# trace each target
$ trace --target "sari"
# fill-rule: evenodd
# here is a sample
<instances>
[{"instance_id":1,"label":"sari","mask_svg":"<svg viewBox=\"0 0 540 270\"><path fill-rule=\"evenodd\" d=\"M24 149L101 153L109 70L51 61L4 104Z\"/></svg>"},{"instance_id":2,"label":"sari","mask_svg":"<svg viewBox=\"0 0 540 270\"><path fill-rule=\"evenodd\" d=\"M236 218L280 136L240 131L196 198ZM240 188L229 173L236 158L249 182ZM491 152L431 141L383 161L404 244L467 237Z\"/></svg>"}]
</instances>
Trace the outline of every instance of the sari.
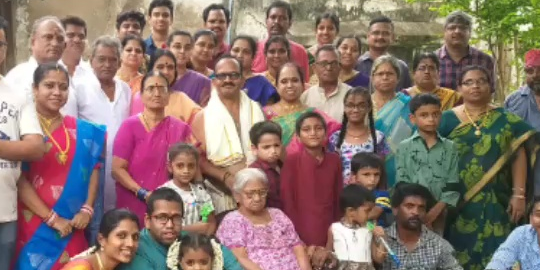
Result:
<instances>
[{"instance_id":1,"label":"sari","mask_svg":"<svg viewBox=\"0 0 540 270\"><path fill-rule=\"evenodd\" d=\"M441 110L444 111L449 110L456 106L460 105L462 102L461 96L458 92L448 88L440 87L435 90L432 94L436 96L440 99L441 103ZM423 92L416 86L406 89L401 91L406 95L413 97Z\"/></svg>"},{"instance_id":2,"label":"sari","mask_svg":"<svg viewBox=\"0 0 540 270\"><path fill-rule=\"evenodd\" d=\"M99 167L106 140L105 127L96 125L86 121L65 116L63 122L68 132L70 143L73 147L69 147L67 161L64 166L56 160L60 150L47 140L46 145L48 151L41 160L26 164L25 176L33 186L37 194L45 204L53 210L61 217L71 221L87 200L90 178L95 168ZM68 236L61 238L56 230L44 223L42 219L31 211L20 199L18 205L18 231L17 246L18 256L15 269L22 270L47 269L60 269L72 257L87 249L88 245L85 237L84 230L75 230ZM51 133L60 146L65 146L67 142L64 130L61 126Z\"/></svg>"},{"instance_id":3,"label":"sari","mask_svg":"<svg viewBox=\"0 0 540 270\"><path fill-rule=\"evenodd\" d=\"M197 72L188 69L184 75L180 78L172 85L171 89L175 91L179 91L185 93L188 97L199 105L205 107L208 102L210 96L211 88L211 80L207 77Z\"/></svg>"},{"instance_id":4,"label":"sari","mask_svg":"<svg viewBox=\"0 0 540 270\"><path fill-rule=\"evenodd\" d=\"M370 84L370 78L359 72L358 72L351 77L347 78L340 78L341 81L346 84L354 88L355 87L364 87L368 88Z\"/></svg>"},{"instance_id":5,"label":"sari","mask_svg":"<svg viewBox=\"0 0 540 270\"><path fill-rule=\"evenodd\" d=\"M456 258L465 269L484 269L495 251L505 240L513 228L506 211L512 195L512 164L513 156L520 147L525 146L527 150L536 143L536 131L517 116L499 107L488 112L479 120L481 128L481 137L474 134L476 130L470 122L461 122L452 109L443 113L439 129L440 135L449 138L456 144L459 154L459 176L465 193L465 202L459 210L454 222L450 224L447 238L456 250ZM533 176L528 174L527 191L531 193Z\"/></svg>"},{"instance_id":6,"label":"sari","mask_svg":"<svg viewBox=\"0 0 540 270\"><path fill-rule=\"evenodd\" d=\"M408 138L413 134L414 128L409 118L410 113L409 104L411 98L399 91L394 98L382 107L379 111L375 112L375 129L383 132L386 138L386 141L390 148L390 153L387 154L385 163L387 178L387 183L389 188L395 184L396 172L395 159L394 155L400 143L404 140Z\"/></svg>"},{"instance_id":7,"label":"sari","mask_svg":"<svg viewBox=\"0 0 540 270\"><path fill-rule=\"evenodd\" d=\"M140 119L139 114L128 118L123 122L116 136L113 148L113 156L128 161L128 166L127 171L135 182L148 191L153 191L168 181L168 171L166 167L168 150L171 145L181 142L188 142L192 138L191 129L186 123L169 116L165 117L158 125L148 132ZM117 204L117 208L125 208L131 210L139 217L141 224L144 224L144 214L146 210L146 204L137 199L135 194L117 182L116 184Z\"/></svg>"},{"instance_id":8,"label":"sari","mask_svg":"<svg viewBox=\"0 0 540 270\"><path fill-rule=\"evenodd\" d=\"M301 148L302 144L299 140L296 135L295 127L297 119L303 114L309 112L315 112L321 115L325 120L327 128L326 132L327 134L327 139L325 145L327 145L330 137L334 132L339 131L342 124L333 119L325 113L317 109L310 107L298 112L291 113L287 115L279 115L275 112L268 105L262 109L267 120L275 122L281 126L282 130L282 145L286 147L287 151L296 151Z\"/></svg>"},{"instance_id":9,"label":"sari","mask_svg":"<svg viewBox=\"0 0 540 270\"><path fill-rule=\"evenodd\" d=\"M142 74L135 77L128 82L127 82L131 90L131 92L133 95L137 93L140 93L142 80L145 77Z\"/></svg>"},{"instance_id":10,"label":"sari","mask_svg":"<svg viewBox=\"0 0 540 270\"><path fill-rule=\"evenodd\" d=\"M247 94L249 98L257 102L262 106L266 106L269 103L274 103L279 100L279 96L274 85L271 84L265 76L259 75L254 75L246 79L244 86L244 90Z\"/></svg>"}]
</instances>

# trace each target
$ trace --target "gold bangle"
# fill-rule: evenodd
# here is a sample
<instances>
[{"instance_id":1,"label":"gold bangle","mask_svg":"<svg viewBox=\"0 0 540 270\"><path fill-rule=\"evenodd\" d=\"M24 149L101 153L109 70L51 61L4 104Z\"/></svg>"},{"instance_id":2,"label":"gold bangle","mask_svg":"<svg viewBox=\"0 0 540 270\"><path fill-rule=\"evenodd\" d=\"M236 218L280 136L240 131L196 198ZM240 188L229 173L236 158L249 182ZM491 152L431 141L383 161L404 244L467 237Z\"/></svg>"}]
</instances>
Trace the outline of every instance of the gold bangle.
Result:
<instances>
[{"instance_id":1,"label":"gold bangle","mask_svg":"<svg viewBox=\"0 0 540 270\"><path fill-rule=\"evenodd\" d=\"M526 197L522 195L513 195L512 197L519 199L526 199Z\"/></svg>"}]
</instances>

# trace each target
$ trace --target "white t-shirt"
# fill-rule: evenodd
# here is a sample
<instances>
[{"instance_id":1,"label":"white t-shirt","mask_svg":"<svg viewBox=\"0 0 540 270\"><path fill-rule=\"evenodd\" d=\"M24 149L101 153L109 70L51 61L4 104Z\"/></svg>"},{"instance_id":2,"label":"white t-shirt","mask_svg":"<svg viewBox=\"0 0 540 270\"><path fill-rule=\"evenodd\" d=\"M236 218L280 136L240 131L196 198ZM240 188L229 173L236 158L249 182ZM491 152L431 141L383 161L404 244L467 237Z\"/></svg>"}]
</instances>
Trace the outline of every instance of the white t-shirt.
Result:
<instances>
[{"instance_id":1,"label":"white t-shirt","mask_svg":"<svg viewBox=\"0 0 540 270\"><path fill-rule=\"evenodd\" d=\"M365 227L354 229L346 227L339 222L331 224L331 228L333 239L333 245L335 253L339 261L348 261L362 263L372 263L371 251L372 233Z\"/></svg>"},{"instance_id":2,"label":"white t-shirt","mask_svg":"<svg viewBox=\"0 0 540 270\"><path fill-rule=\"evenodd\" d=\"M191 188L191 191L186 191L180 188L174 184L173 180L169 180L171 181L166 182L162 187L170 188L177 192L181 197L183 201L184 205L184 213L183 226L190 225L201 222L201 217L200 212L204 204L212 204L213 208L212 200L210 196L203 185L197 184L190 184Z\"/></svg>"},{"instance_id":3,"label":"white t-shirt","mask_svg":"<svg viewBox=\"0 0 540 270\"><path fill-rule=\"evenodd\" d=\"M18 91L13 87L8 84L4 78L0 76L0 140L19 141L24 135L37 134L42 135L42 131L38 121L34 104L26 98L26 96L22 91ZM0 197L2 201L0 204L0 223L3 223L17 220L17 181L20 175L20 162L16 162L0 159Z\"/></svg>"}]
</instances>

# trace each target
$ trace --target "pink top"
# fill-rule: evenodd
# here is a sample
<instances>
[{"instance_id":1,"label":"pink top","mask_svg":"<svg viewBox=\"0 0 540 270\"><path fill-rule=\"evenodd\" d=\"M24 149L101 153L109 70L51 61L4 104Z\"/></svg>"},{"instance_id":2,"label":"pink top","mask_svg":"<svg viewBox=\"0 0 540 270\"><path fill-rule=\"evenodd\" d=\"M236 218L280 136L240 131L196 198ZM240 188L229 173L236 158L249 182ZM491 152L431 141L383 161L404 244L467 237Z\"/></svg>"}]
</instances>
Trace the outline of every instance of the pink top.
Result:
<instances>
[{"instance_id":1,"label":"pink top","mask_svg":"<svg viewBox=\"0 0 540 270\"><path fill-rule=\"evenodd\" d=\"M291 221L281 210L274 208L267 208L271 218L271 222L266 225L254 225L237 210L226 215L218 229L216 235L222 244L230 249L242 247L246 249L248 254L249 259L258 265L264 270L296 270L300 269L297 259L292 248L303 244L295 230Z\"/></svg>"},{"instance_id":2,"label":"pink top","mask_svg":"<svg viewBox=\"0 0 540 270\"><path fill-rule=\"evenodd\" d=\"M186 123L171 117L165 117L152 131L147 131L137 114L126 119L122 124L116 136L113 148L113 156L128 161L128 172L135 182L139 184L142 188L152 191L162 185L168 180L167 161L167 153L170 146L176 143L183 142L190 142L192 133L190 128ZM126 208L136 213L143 223L146 204L137 199L135 194L117 182L116 186L117 200L117 208Z\"/></svg>"},{"instance_id":3,"label":"pink top","mask_svg":"<svg viewBox=\"0 0 540 270\"><path fill-rule=\"evenodd\" d=\"M305 76L305 82L309 82L310 77L309 70L309 61L306 49L302 45L295 42L291 40L289 40L291 48L291 60L302 68ZM267 39L258 42L257 53L254 60L253 59L252 69L254 72L259 73L263 72L267 70L266 59L264 53L264 47Z\"/></svg>"}]
</instances>

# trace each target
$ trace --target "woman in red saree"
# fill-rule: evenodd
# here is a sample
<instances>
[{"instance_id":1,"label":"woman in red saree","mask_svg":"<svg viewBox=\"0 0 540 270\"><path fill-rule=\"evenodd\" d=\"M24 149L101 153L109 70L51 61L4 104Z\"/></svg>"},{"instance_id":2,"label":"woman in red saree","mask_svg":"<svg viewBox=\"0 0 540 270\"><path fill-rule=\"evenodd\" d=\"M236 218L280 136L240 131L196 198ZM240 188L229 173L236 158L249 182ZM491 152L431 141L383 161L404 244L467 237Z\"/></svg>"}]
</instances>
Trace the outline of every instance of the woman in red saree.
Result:
<instances>
[{"instance_id":1,"label":"woman in red saree","mask_svg":"<svg viewBox=\"0 0 540 270\"><path fill-rule=\"evenodd\" d=\"M116 136L113 149L112 173L117 183L117 208L126 208L134 212L144 225L144 214L146 210L146 197L154 190L162 185L168 180L167 155L169 147L177 142L188 142L192 137L191 128L185 123L173 117L165 115L165 108L169 101L169 83L166 77L158 71L154 70L149 72L143 79L141 97L144 107L144 111L126 119L122 124Z\"/></svg>"},{"instance_id":2,"label":"woman in red saree","mask_svg":"<svg viewBox=\"0 0 540 270\"><path fill-rule=\"evenodd\" d=\"M42 129L45 135L47 152L41 160L25 164L23 175L18 183L19 200L18 205L18 232L16 269L24 270L43 269L60 269L71 257L85 250L88 245L83 231L93 216L93 206L98 186L99 164L105 143L105 127L99 126L67 116L62 116L59 112L66 102L68 97L69 77L67 71L62 67L54 63L40 65L35 71L33 88L37 111Z\"/></svg>"}]
</instances>

